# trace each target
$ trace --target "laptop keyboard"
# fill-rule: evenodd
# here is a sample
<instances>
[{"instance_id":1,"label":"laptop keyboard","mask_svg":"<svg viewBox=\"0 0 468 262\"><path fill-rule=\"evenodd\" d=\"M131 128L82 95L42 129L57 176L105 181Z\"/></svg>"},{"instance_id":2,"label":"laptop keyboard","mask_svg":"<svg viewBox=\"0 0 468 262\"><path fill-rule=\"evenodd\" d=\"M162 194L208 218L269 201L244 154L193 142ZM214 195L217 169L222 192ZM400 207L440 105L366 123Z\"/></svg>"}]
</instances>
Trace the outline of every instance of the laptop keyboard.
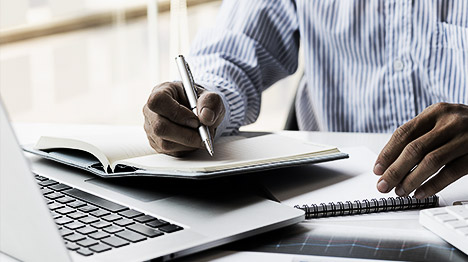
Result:
<instances>
[{"instance_id":1,"label":"laptop keyboard","mask_svg":"<svg viewBox=\"0 0 468 262\"><path fill-rule=\"evenodd\" d=\"M76 252L84 256L88 256L142 241L152 238L160 237L178 231L183 230L183 227L143 213L94 195L47 178L39 175L34 175L47 202L49 208L68 249Z\"/></svg>"}]
</instances>

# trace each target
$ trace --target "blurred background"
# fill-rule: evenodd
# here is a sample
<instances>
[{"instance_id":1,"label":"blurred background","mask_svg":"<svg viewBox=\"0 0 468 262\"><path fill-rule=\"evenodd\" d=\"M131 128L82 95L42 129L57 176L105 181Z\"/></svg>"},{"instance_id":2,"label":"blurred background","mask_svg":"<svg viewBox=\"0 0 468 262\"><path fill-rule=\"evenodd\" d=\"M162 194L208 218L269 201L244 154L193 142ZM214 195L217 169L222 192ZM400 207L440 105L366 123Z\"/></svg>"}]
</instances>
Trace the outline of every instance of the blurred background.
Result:
<instances>
[{"instance_id":1,"label":"blurred background","mask_svg":"<svg viewBox=\"0 0 468 262\"><path fill-rule=\"evenodd\" d=\"M199 28L212 26L222 1L209 0L0 0L0 94L14 122L26 122L92 124L143 125L142 109L152 88L158 83L178 79L176 66L173 59L178 53L187 54L191 42ZM241 129L248 131L273 131L283 129L299 78L303 62L300 58L300 67L296 74L277 83L263 94L261 114L257 122Z\"/></svg>"}]
</instances>

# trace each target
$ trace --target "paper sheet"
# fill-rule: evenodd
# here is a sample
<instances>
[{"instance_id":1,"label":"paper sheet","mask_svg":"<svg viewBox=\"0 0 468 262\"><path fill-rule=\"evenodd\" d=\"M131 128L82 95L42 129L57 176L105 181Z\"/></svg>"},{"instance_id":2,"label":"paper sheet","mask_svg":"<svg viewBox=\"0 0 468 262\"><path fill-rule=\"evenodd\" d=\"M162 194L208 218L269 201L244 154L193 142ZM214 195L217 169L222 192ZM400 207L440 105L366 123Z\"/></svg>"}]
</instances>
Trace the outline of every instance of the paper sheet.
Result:
<instances>
[{"instance_id":1,"label":"paper sheet","mask_svg":"<svg viewBox=\"0 0 468 262\"><path fill-rule=\"evenodd\" d=\"M105 129L98 129L94 131L87 130L79 133L75 132L65 133L58 135L46 136L48 135L42 136L36 146L40 145L43 141L47 141L43 144L49 147L53 145L58 147L63 145L68 146L74 144L86 151L96 154L100 152L104 154L110 164L118 160L156 153L151 147L146 136L145 131L141 128L137 129L132 127L119 127L114 129L109 128ZM98 148L97 152L92 148Z\"/></svg>"},{"instance_id":2,"label":"paper sheet","mask_svg":"<svg viewBox=\"0 0 468 262\"><path fill-rule=\"evenodd\" d=\"M302 204L316 202L313 198L315 197L316 191L320 191L321 197L321 201L331 202L335 196L338 192L343 198L352 197L361 197L351 195L353 190L362 193L366 193L366 191L356 189L354 185L350 188L343 187L345 191L341 190L337 191L332 188L328 190L328 187L338 184L364 173L371 173L373 163L376 157L375 153L364 147L351 147L349 148L341 148L340 151L349 154L349 158L330 162L305 166L287 171L287 175L283 171L279 171L264 177L260 181L273 196L279 201L289 205ZM369 181L365 181L370 193L378 190L370 185L373 183L372 179L377 179L376 175L369 175Z\"/></svg>"},{"instance_id":3,"label":"paper sheet","mask_svg":"<svg viewBox=\"0 0 468 262\"><path fill-rule=\"evenodd\" d=\"M142 168L149 170L164 170L192 172L214 171L219 170L260 164L264 164L299 159L326 154L337 150L331 146L310 144L294 139L275 134L261 136L236 140L225 143L217 143L215 146L215 153L213 157L209 156L204 150L199 150L188 155L183 158L178 158L160 154L155 154L119 161L119 163Z\"/></svg>"},{"instance_id":4,"label":"paper sheet","mask_svg":"<svg viewBox=\"0 0 468 262\"><path fill-rule=\"evenodd\" d=\"M388 194L380 193L376 188L376 184L379 177L370 172L366 172L359 175L338 183L319 189L282 201L282 203L290 206L306 204L316 204L343 201L349 201L379 198L395 197L397 196L394 192L386 193Z\"/></svg>"}]
</instances>

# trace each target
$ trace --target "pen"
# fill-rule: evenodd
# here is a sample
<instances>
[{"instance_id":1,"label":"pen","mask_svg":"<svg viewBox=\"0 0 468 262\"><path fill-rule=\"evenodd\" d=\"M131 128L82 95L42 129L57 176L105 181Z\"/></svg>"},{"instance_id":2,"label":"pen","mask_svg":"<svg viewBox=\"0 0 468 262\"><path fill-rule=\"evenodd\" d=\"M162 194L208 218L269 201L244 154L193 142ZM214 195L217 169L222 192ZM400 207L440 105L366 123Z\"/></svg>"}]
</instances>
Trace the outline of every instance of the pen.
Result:
<instances>
[{"instance_id":1,"label":"pen","mask_svg":"<svg viewBox=\"0 0 468 262\"><path fill-rule=\"evenodd\" d=\"M180 55L175 58L179 73L181 77L183 86L188 100L190 108L195 115L198 116L197 107L197 93L195 89L195 84L188 64L184 59L183 55ZM207 127L201 124L198 128L200 136L209 154L213 156L214 153L212 139L209 131Z\"/></svg>"}]
</instances>

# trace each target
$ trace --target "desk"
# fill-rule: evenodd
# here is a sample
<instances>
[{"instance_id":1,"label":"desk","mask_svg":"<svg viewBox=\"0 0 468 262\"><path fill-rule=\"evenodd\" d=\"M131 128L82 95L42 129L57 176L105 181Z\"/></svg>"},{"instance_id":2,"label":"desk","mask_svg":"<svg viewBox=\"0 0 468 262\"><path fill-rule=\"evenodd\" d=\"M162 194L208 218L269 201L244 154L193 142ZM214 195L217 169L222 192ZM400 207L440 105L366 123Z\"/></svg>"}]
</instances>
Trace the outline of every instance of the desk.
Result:
<instances>
[{"instance_id":1,"label":"desk","mask_svg":"<svg viewBox=\"0 0 468 262\"><path fill-rule=\"evenodd\" d=\"M366 219L362 219L359 217L349 220L325 220L307 221L302 223L294 228L289 230L296 230L300 233L311 228L328 232L332 230L342 229L352 232L358 228L359 231L364 225L368 229L388 230L390 231L394 228L399 228L399 230L414 230L406 234L412 234L417 231L426 237L437 238L417 224L417 220L414 216L408 218L406 217L398 220ZM354 260L349 258L306 256L274 253L270 252L248 252L224 251L225 246L217 249L207 251L187 257L182 261L240 261L253 260L257 261L261 260L276 261L321 261ZM331 144L341 147L360 146L362 145L370 148L376 155L388 140L390 136L389 134L344 133L310 132L294 132L289 131L284 133L285 134L312 141L318 143ZM40 135L45 133L62 132L70 129L89 128L89 126L77 125L56 125L34 124L21 123L14 125L20 142L23 143L30 143L35 142ZM468 183L468 177L464 177L464 181L457 181L460 183ZM3 254L0 258L3 261L7 259Z\"/></svg>"}]
</instances>

